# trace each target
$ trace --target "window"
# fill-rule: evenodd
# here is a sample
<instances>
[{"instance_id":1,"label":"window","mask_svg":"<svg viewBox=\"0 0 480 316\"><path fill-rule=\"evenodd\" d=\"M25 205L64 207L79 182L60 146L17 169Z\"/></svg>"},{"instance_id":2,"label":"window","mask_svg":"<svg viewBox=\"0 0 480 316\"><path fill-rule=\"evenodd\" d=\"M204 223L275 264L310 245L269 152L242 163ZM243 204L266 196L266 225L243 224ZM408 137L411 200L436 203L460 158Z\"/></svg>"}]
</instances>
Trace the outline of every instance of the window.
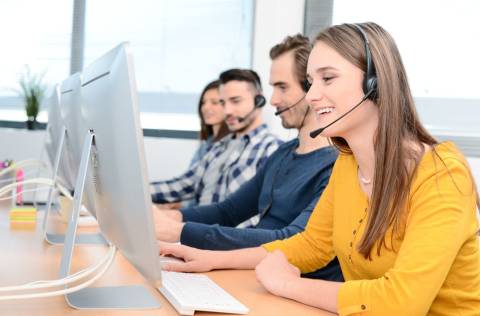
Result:
<instances>
[{"instance_id":1,"label":"window","mask_svg":"<svg viewBox=\"0 0 480 316\"><path fill-rule=\"evenodd\" d=\"M20 98L18 98L16 92L12 90L18 88L18 80L26 65L30 66L32 72L39 73L45 71L44 82L51 85L61 81L69 75L69 68L72 8L72 1L56 0L31 1L27 0L1 0L0 5L0 31L2 42L2 48L0 52L0 109L5 111L2 115L2 119L9 119L8 110L23 110Z\"/></svg>"},{"instance_id":2,"label":"window","mask_svg":"<svg viewBox=\"0 0 480 316\"><path fill-rule=\"evenodd\" d=\"M212 80L216 79L221 71L234 67L251 67L253 12L253 0L141 0L133 1L103 0L101 1L88 1L86 19L85 59L84 66L122 41L129 41L132 46L141 111L151 113L176 114L192 117L185 125L193 124L198 125L197 112L198 96L205 85Z\"/></svg>"},{"instance_id":3,"label":"window","mask_svg":"<svg viewBox=\"0 0 480 316\"><path fill-rule=\"evenodd\" d=\"M394 38L400 50L420 116L429 129L435 132L480 132L478 121L480 114L480 91L477 77L480 72L480 63L477 58L480 54L480 28L478 24L478 12L480 12L480 2L475 0L441 1L436 0L420 1L408 0L394 3L379 0L351 1L335 0L333 12L333 24L352 22L374 21L386 29ZM453 114L456 120L451 120Z\"/></svg>"},{"instance_id":4,"label":"window","mask_svg":"<svg viewBox=\"0 0 480 316\"><path fill-rule=\"evenodd\" d=\"M221 71L234 67L251 67L254 0L108 0L96 1L86 0L84 67L121 42L129 40L133 53L143 126L150 128L181 129L194 130L199 128L197 113L198 96L205 85L212 80L216 79ZM0 50L0 108L4 119L21 120L19 112L23 114L20 100L11 89L17 86L18 77L27 63L34 72L46 71L45 81L51 85L60 82L69 75L70 49L73 1L57 0L34 1L30 0L3 0L0 4L0 26L4 47L13 47L14 49ZM17 109L14 117L10 118L6 115L7 109ZM45 119L45 112L39 119Z\"/></svg>"}]
</instances>

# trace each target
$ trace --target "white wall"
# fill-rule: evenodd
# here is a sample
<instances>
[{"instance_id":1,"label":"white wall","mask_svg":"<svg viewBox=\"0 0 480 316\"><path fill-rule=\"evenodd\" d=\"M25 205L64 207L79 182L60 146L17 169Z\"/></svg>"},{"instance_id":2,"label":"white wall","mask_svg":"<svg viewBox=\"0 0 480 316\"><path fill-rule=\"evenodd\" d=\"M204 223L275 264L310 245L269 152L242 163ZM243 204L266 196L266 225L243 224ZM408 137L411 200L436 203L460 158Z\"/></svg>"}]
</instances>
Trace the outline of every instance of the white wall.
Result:
<instances>
[{"instance_id":1,"label":"white wall","mask_svg":"<svg viewBox=\"0 0 480 316\"><path fill-rule=\"evenodd\" d=\"M26 159L36 159L40 158L40 154L46 135L45 131L29 131L25 129L18 129L0 128L0 160L11 159L18 161Z\"/></svg>"},{"instance_id":2,"label":"white wall","mask_svg":"<svg viewBox=\"0 0 480 316\"><path fill-rule=\"evenodd\" d=\"M187 170L191 159L199 143L197 140L171 139L148 137L144 137L147 164L149 172L149 176L151 180L169 179L179 175Z\"/></svg>"},{"instance_id":3,"label":"white wall","mask_svg":"<svg viewBox=\"0 0 480 316\"><path fill-rule=\"evenodd\" d=\"M21 161L27 159L39 159L40 157L46 134L45 131L30 131L23 129L16 129L0 128L0 160L11 159L15 161ZM25 169L25 177L30 178L38 176L49 176L49 173L44 172L40 174L37 173L38 169L32 167L32 168ZM47 201L47 190L38 191L38 200L43 201ZM25 201L33 201L33 193L28 193L23 196ZM3 179L9 176L4 176Z\"/></svg>"},{"instance_id":4,"label":"white wall","mask_svg":"<svg viewBox=\"0 0 480 316\"><path fill-rule=\"evenodd\" d=\"M271 61L269 56L269 52L272 46L282 41L288 35L293 35L297 33L303 33L305 0L257 0L255 8L255 16L253 52L253 69L258 72L261 78L265 97L269 101L272 91L271 87L268 84L269 76L269 72ZM263 111L263 116L265 121L270 127L272 132L284 139L292 138L297 136L296 131L288 131L281 126L280 119L274 115L274 110L268 101Z\"/></svg>"}]
</instances>

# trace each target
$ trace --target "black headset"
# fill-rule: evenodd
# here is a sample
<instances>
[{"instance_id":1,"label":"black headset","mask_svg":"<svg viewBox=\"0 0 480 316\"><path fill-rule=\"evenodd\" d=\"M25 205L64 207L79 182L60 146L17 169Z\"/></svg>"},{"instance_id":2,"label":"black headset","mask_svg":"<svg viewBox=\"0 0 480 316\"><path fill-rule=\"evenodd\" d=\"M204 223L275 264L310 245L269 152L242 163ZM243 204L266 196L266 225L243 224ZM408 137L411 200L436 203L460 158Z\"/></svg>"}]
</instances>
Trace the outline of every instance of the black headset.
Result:
<instances>
[{"instance_id":1,"label":"black headset","mask_svg":"<svg viewBox=\"0 0 480 316\"><path fill-rule=\"evenodd\" d=\"M266 101L265 97L261 94L260 93L256 95L254 99L254 104L255 108L259 108L263 107L266 103ZM305 93L307 93L311 86L311 83L306 79L301 82L301 84L302 88ZM259 83L256 79L255 82L255 84L257 91L261 91L261 88Z\"/></svg>"},{"instance_id":2,"label":"black headset","mask_svg":"<svg viewBox=\"0 0 480 316\"><path fill-rule=\"evenodd\" d=\"M370 48L369 47L369 41L367 35L364 31L361 26L357 24L352 25L359 31L361 35L364 40L365 45L366 61L366 67L367 67L362 85L363 91L365 95L371 90L372 90L368 98L374 100L376 97L377 91L377 79L374 65L372 61ZM305 79L301 83L303 90L307 93L311 87L311 83Z\"/></svg>"},{"instance_id":3,"label":"black headset","mask_svg":"<svg viewBox=\"0 0 480 316\"><path fill-rule=\"evenodd\" d=\"M266 103L266 99L261 92L262 90L260 82L255 73L251 72L254 74L254 84L258 92L259 93L255 95L254 100L254 106L255 108L259 108L263 107Z\"/></svg>"},{"instance_id":4,"label":"black headset","mask_svg":"<svg viewBox=\"0 0 480 316\"><path fill-rule=\"evenodd\" d=\"M306 94L308 92L311 86L311 83L306 79L302 81L301 84L303 90Z\"/></svg>"},{"instance_id":5,"label":"black headset","mask_svg":"<svg viewBox=\"0 0 480 316\"><path fill-rule=\"evenodd\" d=\"M265 97L261 94L257 94L254 98L254 104L255 108L259 108L263 107L266 103L266 101Z\"/></svg>"},{"instance_id":6,"label":"black headset","mask_svg":"<svg viewBox=\"0 0 480 316\"><path fill-rule=\"evenodd\" d=\"M370 93L368 98L375 101L377 94L377 79L376 74L375 67L372 61L371 52L369 46L369 41L367 35L359 24L352 24L359 32L363 39L365 44L366 66L366 71L364 75L364 78L362 86L364 94L366 95Z\"/></svg>"},{"instance_id":7,"label":"black headset","mask_svg":"<svg viewBox=\"0 0 480 316\"><path fill-rule=\"evenodd\" d=\"M264 96L261 93L262 89L261 88L260 78L258 76L255 72L250 70L253 76L253 82L252 82L255 86L257 93L254 98L254 108L246 115L242 117L238 117L239 122L243 122L244 121L249 117L258 109L262 107L266 104L266 100Z\"/></svg>"}]
</instances>

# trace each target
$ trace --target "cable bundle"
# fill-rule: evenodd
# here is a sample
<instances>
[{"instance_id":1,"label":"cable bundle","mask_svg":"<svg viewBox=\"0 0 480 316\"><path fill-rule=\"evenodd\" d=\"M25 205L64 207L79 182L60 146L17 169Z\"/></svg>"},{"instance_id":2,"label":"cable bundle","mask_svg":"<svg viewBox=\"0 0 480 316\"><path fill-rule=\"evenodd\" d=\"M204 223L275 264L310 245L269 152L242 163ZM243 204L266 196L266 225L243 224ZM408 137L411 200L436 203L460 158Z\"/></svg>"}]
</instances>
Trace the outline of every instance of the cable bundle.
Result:
<instances>
[{"instance_id":1,"label":"cable bundle","mask_svg":"<svg viewBox=\"0 0 480 316\"><path fill-rule=\"evenodd\" d=\"M111 244L108 253L97 264L61 279L51 280L41 280L21 285L13 286L0 287L0 301L39 298L50 297L64 295L78 291L91 285L102 276L112 264L115 257L116 248ZM87 278L90 277L80 283L68 288L66 286L70 285ZM62 289L56 289L54 288L65 287ZM33 293L21 293L24 292L31 292L34 291ZM44 291L49 288L51 290Z\"/></svg>"}]
</instances>

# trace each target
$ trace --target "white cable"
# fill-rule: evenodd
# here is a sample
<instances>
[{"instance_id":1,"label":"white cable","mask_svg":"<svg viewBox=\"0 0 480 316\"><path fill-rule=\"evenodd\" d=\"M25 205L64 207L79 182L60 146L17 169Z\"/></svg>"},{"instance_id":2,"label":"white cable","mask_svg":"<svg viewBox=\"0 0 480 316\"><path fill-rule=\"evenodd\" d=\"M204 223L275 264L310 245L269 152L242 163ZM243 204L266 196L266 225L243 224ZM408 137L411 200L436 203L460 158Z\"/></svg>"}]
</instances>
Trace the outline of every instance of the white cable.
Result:
<instances>
[{"instance_id":1,"label":"white cable","mask_svg":"<svg viewBox=\"0 0 480 316\"><path fill-rule=\"evenodd\" d=\"M48 187L42 187L34 189L23 190L14 194L13 195L1 198L0 197L0 201L9 200L10 200L14 197L21 195L25 193L36 192L48 189Z\"/></svg>"},{"instance_id":2,"label":"white cable","mask_svg":"<svg viewBox=\"0 0 480 316\"><path fill-rule=\"evenodd\" d=\"M115 247L111 244L108 253L96 264L88 268L79 271L73 274L61 279L51 280L42 280L36 281L21 285L15 286L0 287L0 292L17 291L31 290L38 289L61 286L69 284L75 282L88 276L97 270L102 266L107 263L110 259L115 253Z\"/></svg>"},{"instance_id":3,"label":"white cable","mask_svg":"<svg viewBox=\"0 0 480 316\"><path fill-rule=\"evenodd\" d=\"M15 176L11 177L2 179L0 179L0 183L9 183L17 181L17 177ZM33 174L35 172L33 171L29 171L24 173L24 179Z\"/></svg>"},{"instance_id":4,"label":"white cable","mask_svg":"<svg viewBox=\"0 0 480 316\"><path fill-rule=\"evenodd\" d=\"M115 250L113 246L110 246L110 251L100 262L93 266L89 268L84 269L72 275L66 277L62 279L55 280L37 281L23 285L7 287L0 287L0 292L8 291L29 290L37 288L46 288L55 286L64 285L74 282L80 279L82 279L91 274L96 270L103 264L104 264L109 257L109 253L113 252ZM43 183L54 182L49 179L31 179L27 184L36 183ZM60 191L65 191L65 195L72 200L70 193L64 188L60 185ZM30 190L25 190L21 192L14 195L19 195L24 192L37 191L46 188L37 188ZM0 201L6 199L11 199L11 195L9 197L0 199Z\"/></svg>"},{"instance_id":5,"label":"white cable","mask_svg":"<svg viewBox=\"0 0 480 316\"><path fill-rule=\"evenodd\" d=\"M66 284L61 281L67 280L67 284L72 282L83 278L87 276L100 267L104 264L106 264L110 257L114 255L116 248L111 243L109 246L109 250L99 262L92 266L79 271L64 278L55 280L41 280L32 282L25 285L33 285L46 283L50 284L54 284L58 286Z\"/></svg>"},{"instance_id":6,"label":"white cable","mask_svg":"<svg viewBox=\"0 0 480 316\"><path fill-rule=\"evenodd\" d=\"M17 181L17 177L15 176L12 177L3 179L0 179L0 183L12 183L16 181Z\"/></svg>"},{"instance_id":7,"label":"white cable","mask_svg":"<svg viewBox=\"0 0 480 316\"><path fill-rule=\"evenodd\" d=\"M108 269L113 262L114 258L115 250L111 256L108 261L98 274L97 274L91 279L85 282L73 287L66 289L48 292L37 293L14 295L0 296L0 301L24 299L40 298L58 296L67 294L75 292L87 287L93 283L101 277Z\"/></svg>"},{"instance_id":8,"label":"white cable","mask_svg":"<svg viewBox=\"0 0 480 316\"><path fill-rule=\"evenodd\" d=\"M32 290L30 289L49 287L65 285L74 282L87 276L96 270L108 261L112 254L115 250L115 246L110 246L109 250L105 256L95 265L85 269L79 271L73 274L61 279L51 280L42 280L36 281L22 285L5 287L0 287L0 292L12 291L27 290Z\"/></svg>"},{"instance_id":9,"label":"white cable","mask_svg":"<svg viewBox=\"0 0 480 316\"><path fill-rule=\"evenodd\" d=\"M61 176L57 174L56 179L57 184L60 184L64 186L65 187L67 186L67 182L61 177L59 177Z\"/></svg>"},{"instance_id":10,"label":"white cable","mask_svg":"<svg viewBox=\"0 0 480 316\"><path fill-rule=\"evenodd\" d=\"M101 277L107 270L113 261L113 255L111 259L100 272L91 279L74 287L62 290L47 292L27 294L15 295L4 296L0 296L0 301L11 300L25 299L40 298L58 296L67 294L78 291L82 289L87 287Z\"/></svg>"},{"instance_id":11,"label":"white cable","mask_svg":"<svg viewBox=\"0 0 480 316\"><path fill-rule=\"evenodd\" d=\"M73 200L73 196L71 195L70 191L61 184L57 182L56 185L57 189L59 190L61 194L68 198L68 199Z\"/></svg>"},{"instance_id":12,"label":"white cable","mask_svg":"<svg viewBox=\"0 0 480 316\"><path fill-rule=\"evenodd\" d=\"M16 192L15 194L2 198L0 198L0 201L9 200L13 197L15 197L24 193L31 192L37 192L46 189L46 187L37 187L34 189L24 189L20 192ZM53 181L50 179L40 178L35 179L29 179L27 184L43 184L48 187L53 186ZM59 190L61 194L73 202L73 197L70 193L69 190L64 187L58 183L54 186ZM26 180L22 182L19 182L0 189L0 197L11 191L15 188L15 184L17 185L21 184L25 184Z\"/></svg>"},{"instance_id":13,"label":"white cable","mask_svg":"<svg viewBox=\"0 0 480 316\"><path fill-rule=\"evenodd\" d=\"M34 179L30 179L17 182L9 184L5 186L0 189L0 196L1 196L15 188L19 185L41 184L43 184L49 186L54 186L54 182L52 179L48 178L36 178Z\"/></svg>"},{"instance_id":14,"label":"white cable","mask_svg":"<svg viewBox=\"0 0 480 316\"><path fill-rule=\"evenodd\" d=\"M17 162L13 163L12 165L0 171L0 176L1 176L11 171L15 170L19 168L25 167L31 165L37 165L43 168L47 168L47 165L43 161L36 159L27 159Z\"/></svg>"},{"instance_id":15,"label":"white cable","mask_svg":"<svg viewBox=\"0 0 480 316\"><path fill-rule=\"evenodd\" d=\"M19 185L24 185L37 184L42 184L46 186L55 186L55 182L52 179L48 178L33 178L35 179L30 179L13 183L12 183L1 188L0 189L0 196L2 196L14 189ZM56 186L60 192L68 198L73 200L73 198L70 193L66 188L59 184Z\"/></svg>"}]
</instances>

